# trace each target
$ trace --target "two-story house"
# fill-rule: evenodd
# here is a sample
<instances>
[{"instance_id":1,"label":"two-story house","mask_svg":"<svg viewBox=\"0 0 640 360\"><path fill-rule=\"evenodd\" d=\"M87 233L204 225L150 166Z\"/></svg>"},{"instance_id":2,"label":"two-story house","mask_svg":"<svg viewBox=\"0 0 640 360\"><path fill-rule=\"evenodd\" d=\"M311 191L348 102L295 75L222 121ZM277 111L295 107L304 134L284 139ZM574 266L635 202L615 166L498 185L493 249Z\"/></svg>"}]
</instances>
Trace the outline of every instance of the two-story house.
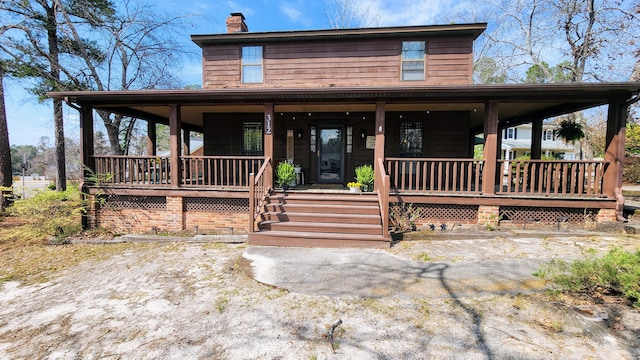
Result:
<instances>
[{"instance_id":1,"label":"two-story house","mask_svg":"<svg viewBox=\"0 0 640 360\"><path fill-rule=\"evenodd\" d=\"M502 142L501 144L502 158L507 160L516 159L520 157L531 157L531 146L533 133L532 124L521 124L517 126L506 128L502 130ZM580 160L580 154L579 143L572 144L564 141L556 136L554 131L557 127L552 124L543 124L541 143L541 152L544 158L548 159L569 160Z\"/></svg>"},{"instance_id":2,"label":"two-story house","mask_svg":"<svg viewBox=\"0 0 640 360\"><path fill-rule=\"evenodd\" d=\"M464 223L483 224L505 218L518 222L533 218L554 223L560 217L583 222L585 210L604 221L621 217L622 198L615 196L621 182L625 122L628 106L638 99L639 83L512 85L472 85L473 42L487 28L484 23L302 31L249 32L243 15L235 12L227 19L228 33L191 36L202 51L202 90L83 92L61 92L48 94L80 108L82 156L84 165L104 181L85 184L87 194L102 201L91 201L86 226L100 226L135 232L151 230L212 232L230 228L248 232L250 244L310 246L390 246L389 222L401 216L403 204L411 203L418 224ZM608 105L607 157L601 161L540 160L543 152L544 119L600 105ZM147 120L150 156L96 156L93 151L93 111L99 109ZM501 159L501 131L524 124L531 124L531 160L514 162ZM283 193L274 186L275 168L283 160L301 165L307 186ZM353 194L339 189L354 178L356 165L372 164L375 172L374 192ZM170 151L167 157L155 153L155 123L170 125ZM188 155L190 132L202 133L205 153ZM473 159L476 134L483 139L483 158Z\"/></svg>"}]
</instances>

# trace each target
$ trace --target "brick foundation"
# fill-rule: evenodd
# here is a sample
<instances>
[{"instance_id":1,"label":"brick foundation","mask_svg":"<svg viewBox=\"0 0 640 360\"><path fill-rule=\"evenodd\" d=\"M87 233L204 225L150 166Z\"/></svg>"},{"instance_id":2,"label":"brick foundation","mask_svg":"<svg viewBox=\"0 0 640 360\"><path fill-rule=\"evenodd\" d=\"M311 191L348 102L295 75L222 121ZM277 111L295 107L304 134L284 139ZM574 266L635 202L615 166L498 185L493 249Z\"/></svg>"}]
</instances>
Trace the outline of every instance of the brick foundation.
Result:
<instances>
[{"instance_id":1,"label":"brick foundation","mask_svg":"<svg viewBox=\"0 0 640 360\"><path fill-rule=\"evenodd\" d=\"M605 222L614 222L617 220L616 217L616 210L614 209L600 209L597 214L596 218L596 222L600 223Z\"/></svg>"},{"instance_id":2,"label":"brick foundation","mask_svg":"<svg viewBox=\"0 0 640 360\"><path fill-rule=\"evenodd\" d=\"M486 206L480 205L478 211L478 224L481 225L496 227L499 225L499 221L500 211L499 206Z\"/></svg>"},{"instance_id":3,"label":"brick foundation","mask_svg":"<svg viewBox=\"0 0 640 360\"><path fill-rule=\"evenodd\" d=\"M89 198L89 205L87 209L87 226L92 227L101 227L121 233L147 233L152 231L165 232L195 231L197 226L199 234L228 233L247 233L249 224L248 208L245 212L241 206L234 206L236 210L226 211L218 205L216 209L187 210L185 204L185 198L178 196L166 196L164 206L147 206L144 202L137 203L133 201L127 204L128 208L120 208L118 203L98 203L94 194Z\"/></svg>"}]
</instances>

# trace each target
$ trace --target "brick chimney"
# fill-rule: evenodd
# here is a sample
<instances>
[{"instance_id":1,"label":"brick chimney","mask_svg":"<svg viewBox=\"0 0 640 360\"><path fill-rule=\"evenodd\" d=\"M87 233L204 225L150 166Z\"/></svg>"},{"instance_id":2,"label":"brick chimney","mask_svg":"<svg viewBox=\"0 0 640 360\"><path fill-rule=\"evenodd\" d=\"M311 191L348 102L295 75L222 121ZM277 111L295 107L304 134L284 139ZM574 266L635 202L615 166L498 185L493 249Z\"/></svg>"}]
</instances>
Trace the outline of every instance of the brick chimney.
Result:
<instances>
[{"instance_id":1,"label":"brick chimney","mask_svg":"<svg viewBox=\"0 0 640 360\"><path fill-rule=\"evenodd\" d=\"M229 33L248 32L248 28L245 22L245 18L242 13L231 13L229 17L226 20L227 32Z\"/></svg>"}]
</instances>

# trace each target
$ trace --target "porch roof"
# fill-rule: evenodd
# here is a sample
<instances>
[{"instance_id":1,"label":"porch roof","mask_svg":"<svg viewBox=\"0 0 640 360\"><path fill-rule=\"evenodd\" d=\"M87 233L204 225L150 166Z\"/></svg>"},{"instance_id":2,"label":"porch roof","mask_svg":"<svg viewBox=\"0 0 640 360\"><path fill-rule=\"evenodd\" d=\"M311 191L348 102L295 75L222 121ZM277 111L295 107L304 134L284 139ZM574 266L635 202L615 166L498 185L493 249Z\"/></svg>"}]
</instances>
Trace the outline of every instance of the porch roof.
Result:
<instances>
[{"instance_id":1,"label":"porch roof","mask_svg":"<svg viewBox=\"0 0 640 360\"><path fill-rule=\"evenodd\" d=\"M346 87L300 88L245 88L202 90L162 90L50 92L47 96L82 106L86 106L167 124L170 104L181 104L181 120L185 127L202 128L203 113L246 112L264 112L264 103L275 103L275 112L318 112L375 111L375 102L385 101L387 111L469 111L471 115L471 127L478 131L482 130L484 115L484 103L491 101L499 102L500 127L512 126L541 118L546 118L606 104L612 101L635 101L640 91L640 82L620 83L536 84L465 85L447 86Z\"/></svg>"}]
</instances>

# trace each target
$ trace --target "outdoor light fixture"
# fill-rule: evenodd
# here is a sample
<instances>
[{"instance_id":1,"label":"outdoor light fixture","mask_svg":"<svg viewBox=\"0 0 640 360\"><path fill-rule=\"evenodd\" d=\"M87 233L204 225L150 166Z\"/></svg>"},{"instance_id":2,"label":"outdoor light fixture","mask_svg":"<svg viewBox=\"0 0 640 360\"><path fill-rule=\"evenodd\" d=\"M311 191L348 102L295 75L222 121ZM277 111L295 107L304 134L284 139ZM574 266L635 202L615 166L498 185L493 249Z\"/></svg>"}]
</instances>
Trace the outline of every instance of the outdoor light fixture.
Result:
<instances>
[{"instance_id":1,"label":"outdoor light fixture","mask_svg":"<svg viewBox=\"0 0 640 360\"><path fill-rule=\"evenodd\" d=\"M361 138L364 139L365 139L366 135L366 133L364 129L362 130L361 131Z\"/></svg>"},{"instance_id":2,"label":"outdoor light fixture","mask_svg":"<svg viewBox=\"0 0 640 360\"><path fill-rule=\"evenodd\" d=\"M302 130L299 129L297 132L297 138L300 139L301 139L303 134Z\"/></svg>"}]
</instances>

